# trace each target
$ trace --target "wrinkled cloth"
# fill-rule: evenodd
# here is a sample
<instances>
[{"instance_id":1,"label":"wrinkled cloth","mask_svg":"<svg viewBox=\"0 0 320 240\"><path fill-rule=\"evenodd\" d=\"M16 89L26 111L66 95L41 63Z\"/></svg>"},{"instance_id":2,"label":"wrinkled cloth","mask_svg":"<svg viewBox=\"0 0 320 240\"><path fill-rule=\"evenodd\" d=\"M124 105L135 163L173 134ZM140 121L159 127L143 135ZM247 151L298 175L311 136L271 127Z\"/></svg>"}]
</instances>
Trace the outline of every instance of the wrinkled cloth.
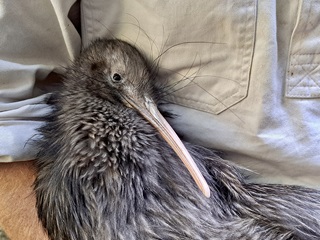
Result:
<instances>
[{"instance_id":1,"label":"wrinkled cloth","mask_svg":"<svg viewBox=\"0 0 320 240\"><path fill-rule=\"evenodd\" d=\"M25 1L5 0L0 2L0 27L1 31L0 42L0 161L10 161L29 160L35 157L36 151L32 143L37 134L36 130L42 123L40 118L49 113L50 109L44 103L45 94L34 86L37 81L43 81L52 71L68 64L80 51L81 41L79 36L67 16L68 12L74 1L43 1L39 0Z\"/></svg>"},{"instance_id":2,"label":"wrinkled cloth","mask_svg":"<svg viewBox=\"0 0 320 240\"><path fill-rule=\"evenodd\" d=\"M99 37L120 38L133 44L159 65L159 81L167 81L173 87L166 100L170 103L162 107L176 114L176 118L169 120L178 133L186 140L226 152L225 158L253 170L254 181L278 183L300 184L320 188L320 120L320 0L294 0L290 1L260 0L227 1L223 0L181 1L145 0L141 1L129 0L116 1L96 0L81 1L81 38L68 18L68 12L74 1L44 1L34 0L24 3L14 0L0 2L0 24L1 28L0 49L0 161L15 161L31 159L35 156L34 146L25 143L36 133L36 128L42 124L41 117L51 111L42 101L46 94L36 90L35 83L44 80L52 70L61 71L61 66L65 66L80 53L80 49Z\"/></svg>"}]
</instances>

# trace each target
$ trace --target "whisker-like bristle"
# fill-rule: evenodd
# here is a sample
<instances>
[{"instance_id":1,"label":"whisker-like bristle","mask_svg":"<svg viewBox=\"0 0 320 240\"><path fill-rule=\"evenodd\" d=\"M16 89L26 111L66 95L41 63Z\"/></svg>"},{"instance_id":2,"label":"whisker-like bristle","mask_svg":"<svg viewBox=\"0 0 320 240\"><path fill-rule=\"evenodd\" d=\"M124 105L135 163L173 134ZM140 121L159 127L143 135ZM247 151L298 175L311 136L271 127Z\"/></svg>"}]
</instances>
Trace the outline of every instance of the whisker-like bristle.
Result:
<instances>
[{"instance_id":1,"label":"whisker-like bristle","mask_svg":"<svg viewBox=\"0 0 320 240\"><path fill-rule=\"evenodd\" d=\"M36 162L37 174L34 187L39 218L51 239L132 239L254 239L273 240L306 239L315 240L320 239L320 191L304 187L248 183L242 173L242 169L223 159L213 150L183 142L210 189L210 199L203 195L178 157L172 132L156 130L158 125L171 129L163 119L150 96L162 101L164 95L181 89L177 83L170 85L168 77L164 82L157 82L157 75L161 73L160 58L177 44L165 49L149 64L134 46L119 40L109 40L101 39L96 41L67 69L61 88L52 97L49 101L53 110L46 118L46 123L39 129L40 139L36 140L39 152ZM196 79L201 77L200 70L206 65L200 62L196 69L196 56L185 74L176 73L180 78L179 83L193 84L209 94ZM92 64L102 63L98 68L92 68ZM167 84L164 90L160 89L163 83Z\"/></svg>"}]
</instances>

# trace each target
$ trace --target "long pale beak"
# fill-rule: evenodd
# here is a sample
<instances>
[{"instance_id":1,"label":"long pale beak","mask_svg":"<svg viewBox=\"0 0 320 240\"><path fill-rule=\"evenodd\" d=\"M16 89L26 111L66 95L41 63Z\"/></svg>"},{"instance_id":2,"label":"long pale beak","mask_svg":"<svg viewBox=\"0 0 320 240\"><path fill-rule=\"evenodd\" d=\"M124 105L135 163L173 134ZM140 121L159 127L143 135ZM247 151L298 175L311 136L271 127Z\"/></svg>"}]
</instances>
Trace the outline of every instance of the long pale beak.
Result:
<instances>
[{"instance_id":1,"label":"long pale beak","mask_svg":"<svg viewBox=\"0 0 320 240\"><path fill-rule=\"evenodd\" d=\"M205 196L209 198L210 196L210 190L206 181L190 155L188 151L183 144L180 139L172 128L159 111L156 105L150 98L146 97L138 100L134 100L130 98L126 97L126 101L134 108L149 122L154 126L165 140L172 148L176 153L182 161L190 173L196 183Z\"/></svg>"}]
</instances>

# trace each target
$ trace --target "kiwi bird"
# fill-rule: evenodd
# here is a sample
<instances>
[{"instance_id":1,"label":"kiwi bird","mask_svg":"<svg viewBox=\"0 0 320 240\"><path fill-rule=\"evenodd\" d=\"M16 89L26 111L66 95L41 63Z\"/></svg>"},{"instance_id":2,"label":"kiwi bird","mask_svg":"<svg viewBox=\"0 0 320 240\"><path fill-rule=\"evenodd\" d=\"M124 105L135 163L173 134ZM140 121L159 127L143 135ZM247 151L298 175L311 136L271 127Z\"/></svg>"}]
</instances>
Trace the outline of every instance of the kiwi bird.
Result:
<instances>
[{"instance_id":1,"label":"kiwi bird","mask_svg":"<svg viewBox=\"0 0 320 240\"><path fill-rule=\"evenodd\" d=\"M60 90L52 94L48 102L52 107L52 113L46 118L46 122L39 130L41 137L37 142L39 153L36 162L37 174L34 186L38 215L51 240L95 240L194 239L258 239L320 239L320 194L318 190L297 186L275 185L248 183L241 174L240 168L222 159L212 150L181 141L157 109L160 90L153 78L153 67L133 45L120 40L98 39L86 48L67 70Z\"/></svg>"}]
</instances>

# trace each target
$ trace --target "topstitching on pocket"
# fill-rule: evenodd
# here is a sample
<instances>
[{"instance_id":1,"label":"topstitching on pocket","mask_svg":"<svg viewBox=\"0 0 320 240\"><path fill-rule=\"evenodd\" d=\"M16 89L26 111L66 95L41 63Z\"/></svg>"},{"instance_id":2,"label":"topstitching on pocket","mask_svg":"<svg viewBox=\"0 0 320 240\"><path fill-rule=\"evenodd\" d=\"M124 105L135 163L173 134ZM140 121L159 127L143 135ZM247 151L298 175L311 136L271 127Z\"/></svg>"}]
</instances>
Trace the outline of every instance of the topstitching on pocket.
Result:
<instances>
[{"instance_id":1,"label":"topstitching on pocket","mask_svg":"<svg viewBox=\"0 0 320 240\"><path fill-rule=\"evenodd\" d=\"M244 1L212 1L214 3L208 11L211 13L203 16L206 18L205 25L201 25L193 31L200 35L211 34L211 40L222 44L210 47L203 45L201 50L199 47L194 53L195 47L186 48L180 55L187 54L184 52L189 52L189 59L194 59L191 54L197 54L201 60L200 65L186 70L191 75L192 82L180 89L172 95L169 96L169 100L178 104L211 113L218 114L238 103L246 97L248 92L251 67L255 40L256 16L256 1L252 0L246 0Z\"/></svg>"},{"instance_id":2,"label":"topstitching on pocket","mask_svg":"<svg viewBox=\"0 0 320 240\"><path fill-rule=\"evenodd\" d=\"M95 37L101 34L91 30L100 28L107 29L115 29L112 35L128 41L138 47L152 60L159 59L160 80L169 80L169 89L175 93L168 94L167 100L171 102L210 113L218 114L246 98L248 91L255 37L256 17L256 0L227 1L217 0L193 1L194 0L177 1L173 3L169 0L141 0L137 1L131 0L123 0L119 6L108 7L99 13L108 17L102 18L103 28L96 18L97 14L91 14L83 25L86 30L82 30L86 34L95 33ZM84 15L91 12L83 10Z\"/></svg>"},{"instance_id":3,"label":"topstitching on pocket","mask_svg":"<svg viewBox=\"0 0 320 240\"><path fill-rule=\"evenodd\" d=\"M316 98L320 97L320 0L305 0L300 2L300 6L297 22L291 38L291 42L287 73L285 96L291 98Z\"/></svg>"}]
</instances>

